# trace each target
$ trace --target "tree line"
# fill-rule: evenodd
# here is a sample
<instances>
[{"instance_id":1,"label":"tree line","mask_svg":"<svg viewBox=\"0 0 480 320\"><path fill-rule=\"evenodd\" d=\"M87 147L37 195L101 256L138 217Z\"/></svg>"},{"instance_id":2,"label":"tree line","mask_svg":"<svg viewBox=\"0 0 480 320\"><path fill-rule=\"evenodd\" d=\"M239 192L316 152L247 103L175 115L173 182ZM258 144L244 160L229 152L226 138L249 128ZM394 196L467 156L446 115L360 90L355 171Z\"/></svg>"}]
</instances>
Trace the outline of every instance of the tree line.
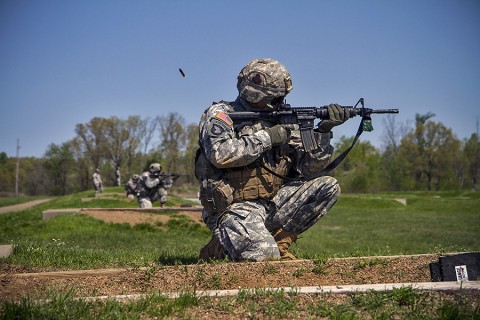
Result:
<instances>
[{"instance_id":1,"label":"tree line","mask_svg":"<svg viewBox=\"0 0 480 320\"><path fill-rule=\"evenodd\" d=\"M42 158L30 157L20 157L19 192L28 195L62 195L92 189L92 173L99 167L105 186L114 186L116 181L115 172L118 166L121 171L123 184L134 174L139 174L147 170L150 163L159 162L166 173L177 173L187 175L180 183L195 185L194 170L194 161L198 143L198 124L186 125L183 117L175 112L162 116L142 119L138 116L131 116L126 119L115 117L105 118L95 117L90 122L75 125L75 138L58 145L50 144ZM332 174L339 180L344 192L361 192L478 189L480 170L480 145L478 129L467 139L461 140L456 137L452 130L433 120L435 114L429 113L425 115L416 114L414 125L395 123L395 116L388 116L383 120L384 131L382 148L377 148L367 141L360 139L350 153ZM16 158L7 156L5 152L0 152L0 193L12 193L15 189ZM337 153L347 149L355 138L342 136L334 145Z\"/></svg>"}]
</instances>

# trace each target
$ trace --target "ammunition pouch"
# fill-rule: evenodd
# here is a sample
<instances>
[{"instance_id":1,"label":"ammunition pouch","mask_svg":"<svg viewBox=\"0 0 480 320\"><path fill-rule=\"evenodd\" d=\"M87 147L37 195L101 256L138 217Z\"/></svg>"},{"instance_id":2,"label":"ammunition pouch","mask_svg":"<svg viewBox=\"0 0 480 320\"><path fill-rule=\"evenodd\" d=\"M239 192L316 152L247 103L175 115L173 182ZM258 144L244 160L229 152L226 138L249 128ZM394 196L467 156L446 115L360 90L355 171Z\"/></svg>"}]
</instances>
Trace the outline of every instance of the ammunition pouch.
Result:
<instances>
[{"instance_id":1,"label":"ammunition pouch","mask_svg":"<svg viewBox=\"0 0 480 320\"><path fill-rule=\"evenodd\" d=\"M286 156L281 156L270 172L264 167L269 165L263 158L259 159L255 162L249 165L241 167L228 169L220 169L213 166L200 149L197 153L195 164L197 178L200 182L200 199L203 206L206 210L212 213L223 213L232 203L240 201L262 199L271 200L276 194L284 182L283 176L287 174L291 166L291 160Z\"/></svg>"},{"instance_id":2,"label":"ammunition pouch","mask_svg":"<svg viewBox=\"0 0 480 320\"><path fill-rule=\"evenodd\" d=\"M195 175L200 183L200 200L203 207L209 212L214 214L217 213L221 213L226 210L229 205L233 203L233 190L227 182L222 178L222 171L211 164L206 157L200 147L197 151L195 161Z\"/></svg>"},{"instance_id":3,"label":"ammunition pouch","mask_svg":"<svg viewBox=\"0 0 480 320\"><path fill-rule=\"evenodd\" d=\"M221 213L225 211L233 202L233 190L229 184L219 175L211 178L201 180L200 188L200 197L201 203L205 209L212 213Z\"/></svg>"}]
</instances>

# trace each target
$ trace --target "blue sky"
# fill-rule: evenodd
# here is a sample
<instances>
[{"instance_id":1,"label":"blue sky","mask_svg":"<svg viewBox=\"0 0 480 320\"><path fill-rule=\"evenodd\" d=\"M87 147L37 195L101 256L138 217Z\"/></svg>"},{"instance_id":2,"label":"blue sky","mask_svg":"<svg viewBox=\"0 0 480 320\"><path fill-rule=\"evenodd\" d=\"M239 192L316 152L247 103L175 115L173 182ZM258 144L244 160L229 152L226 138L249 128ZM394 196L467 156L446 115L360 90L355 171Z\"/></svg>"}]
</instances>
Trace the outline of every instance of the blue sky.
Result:
<instances>
[{"instance_id":1,"label":"blue sky","mask_svg":"<svg viewBox=\"0 0 480 320\"><path fill-rule=\"evenodd\" d=\"M212 101L233 100L236 96L236 75L249 60L261 57L271 57L285 64L291 73L294 88L286 101L295 106L320 106L334 102L350 106L363 96L368 107L399 108L398 123L414 122L415 114L435 113L434 121L441 122L462 139L476 132L480 109L480 0L429 0L251 1L238 1L70 0L0 0L0 151L15 157L17 137L20 141L20 155L42 157L50 143L60 144L73 138L75 124L88 122L94 117L101 117L138 115L144 118L176 112L182 115L187 123L197 123L203 111ZM380 147L384 131L381 116L374 117L374 131L361 137ZM354 135L360 119L354 119L335 130L335 137ZM177 69L182 68L187 75L184 79Z\"/></svg>"}]
</instances>

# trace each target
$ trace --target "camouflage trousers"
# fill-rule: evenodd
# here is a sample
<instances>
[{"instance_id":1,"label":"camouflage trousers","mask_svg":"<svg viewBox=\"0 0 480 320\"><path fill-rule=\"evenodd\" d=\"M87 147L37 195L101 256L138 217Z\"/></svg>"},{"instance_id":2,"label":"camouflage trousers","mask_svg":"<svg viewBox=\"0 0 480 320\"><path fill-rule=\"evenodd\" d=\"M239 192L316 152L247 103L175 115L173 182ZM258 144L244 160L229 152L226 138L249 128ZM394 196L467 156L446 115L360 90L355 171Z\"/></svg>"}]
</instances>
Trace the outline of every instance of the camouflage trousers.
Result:
<instances>
[{"instance_id":1,"label":"camouflage trousers","mask_svg":"<svg viewBox=\"0 0 480 320\"><path fill-rule=\"evenodd\" d=\"M138 198L138 203L141 209L142 208L151 208L153 207L152 202L149 198Z\"/></svg>"},{"instance_id":2,"label":"camouflage trousers","mask_svg":"<svg viewBox=\"0 0 480 320\"><path fill-rule=\"evenodd\" d=\"M166 203L168 199L168 193L167 189L163 188L159 188L158 192L158 196L161 204L162 205Z\"/></svg>"},{"instance_id":3,"label":"camouflage trousers","mask_svg":"<svg viewBox=\"0 0 480 320\"><path fill-rule=\"evenodd\" d=\"M151 194L147 197L140 197L139 196L138 201L140 208L152 208L155 201L160 200L160 204L162 205L166 203L168 199L168 191L164 188L159 188L159 189L152 194Z\"/></svg>"},{"instance_id":4,"label":"camouflage trousers","mask_svg":"<svg viewBox=\"0 0 480 320\"><path fill-rule=\"evenodd\" d=\"M103 184L99 183L95 184L94 185L94 189L96 193L98 192L103 193Z\"/></svg>"},{"instance_id":5,"label":"camouflage trousers","mask_svg":"<svg viewBox=\"0 0 480 320\"><path fill-rule=\"evenodd\" d=\"M275 260L280 258L280 253L271 232L277 229L282 228L297 235L307 230L326 214L329 209L335 204L340 194L340 188L335 177L323 176L310 180L289 182L282 187L271 201L261 200L239 202L231 204L226 211L219 215L212 215L204 209L203 219L212 232L217 236L227 254L232 261L252 261Z\"/></svg>"}]
</instances>

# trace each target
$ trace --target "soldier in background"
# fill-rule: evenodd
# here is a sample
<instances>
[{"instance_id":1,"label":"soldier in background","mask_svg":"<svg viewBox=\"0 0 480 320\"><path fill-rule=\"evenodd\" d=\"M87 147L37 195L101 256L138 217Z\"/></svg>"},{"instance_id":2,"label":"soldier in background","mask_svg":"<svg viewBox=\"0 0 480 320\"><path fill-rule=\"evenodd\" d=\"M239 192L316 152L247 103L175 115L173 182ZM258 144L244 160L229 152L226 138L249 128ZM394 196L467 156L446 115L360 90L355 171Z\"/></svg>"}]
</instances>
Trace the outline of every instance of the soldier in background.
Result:
<instances>
[{"instance_id":1,"label":"soldier in background","mask_svg":"<svg viewBox=\"0 0 480 320\"><path fill-rule=\"evenodd\" d=\"M121 173L120 168L118 165L115 172L116 182L117 186L121 186Z\"/></svg>"},{"instance_id":2,"label":"soldier in background","mask_svg":"<svg viewBox=\"0 0 480 320\"><path fill-rule=\"evenodd\" d=\"M336 104L328 105L329 119L320 122L313 134L319 148L306 153L303 147L298 125L284 125L266 121L235 122L227 115L231 111L275 111L292 89L291 77L285 66L273 59L256 59L247 64L238 75L237 82L238 95L236 101L215 103L203 113L199 126L199 138L200 150L195 162L195 174L200 183L200 197L203 207L202 218L213 234L211 241L200 251L200 259L222 259L226 255L233 261L292 260L297 258L287 250L291 244L297 240L297 236L311 227L335 204L340 193L340 188L335 178L322 174L322 170L329 162L333 152L330 142L332 135L331 129L349 119L349 110Z\"/></svg>"},{"instance_id":3,"label":"soldier in background","mask_svg":"<svg viewBox=\"0 0 480 320\"><path fill-rule=\"evenodd\" d=\"M100 173L100 170L97 168L93 174L93 181L95 193L96 194L100 192L101 194L103 191L103 184Z\"/></svg>"},{"instance_id":4,"label":"soldier in background","mask_svg":"<svg viewBox=\"0 0 480 320\"><path fill-rule=\"evenodd\" d=\"M140 208L152 208L152 203L160 198L159 192L159 188L161 183L161 176L162 166L158 163L152 163L149 168L149 171L143 173L140 180L137 184L136 190L137 198Z\"/></svg>"},{"instance_id":5,"label":"soldier in background","mask_svg":"<svg viewBox=\"0 0 480 320\"><path fill-rule=\"evenodd\" d=\"M137 195L136 188L137 190L137 185L141 178L140 175L136 174L134 174L127 182L125 185L125 187L126 197L131 200L133 200L136 196Z\"/></svg>"}]
</instances>

